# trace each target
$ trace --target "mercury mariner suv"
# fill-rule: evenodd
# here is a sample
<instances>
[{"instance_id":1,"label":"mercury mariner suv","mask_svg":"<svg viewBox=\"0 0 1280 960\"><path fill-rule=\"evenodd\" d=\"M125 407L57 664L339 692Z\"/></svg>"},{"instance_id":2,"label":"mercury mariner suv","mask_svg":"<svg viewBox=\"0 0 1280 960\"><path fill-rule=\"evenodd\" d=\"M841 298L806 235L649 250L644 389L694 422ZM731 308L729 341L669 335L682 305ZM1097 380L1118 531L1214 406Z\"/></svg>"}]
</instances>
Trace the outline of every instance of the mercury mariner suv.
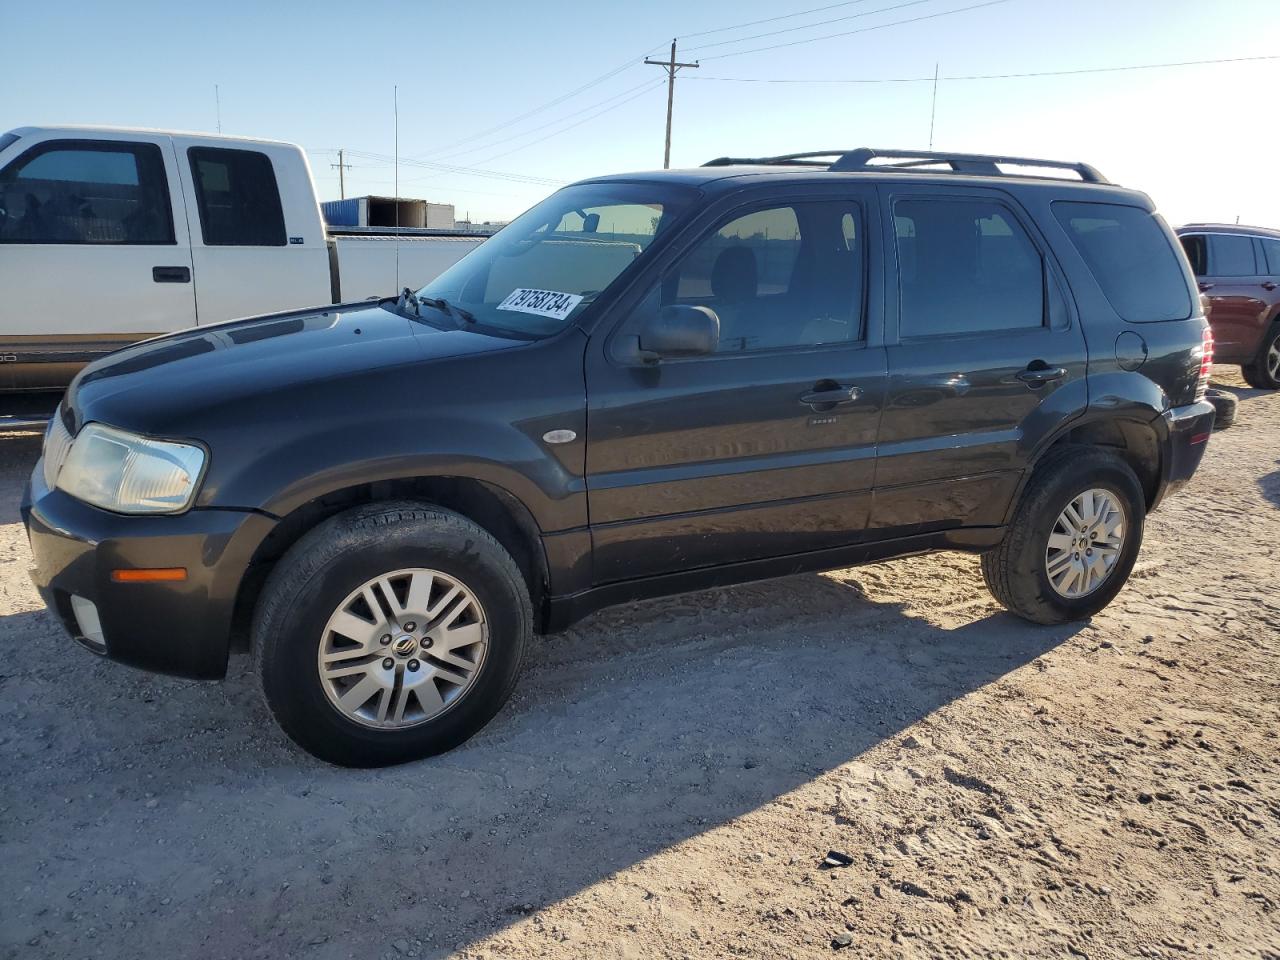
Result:
<instances>
[{"instance_id":1,"label":"mercury mariner suv","mask_svg":"<svg viewBox=\"0 0 1280 960\"><path fill-rule=\"evenodd\" d=\"M1015 615L1043 625L1090 617L1117 596L1135 564L1146 514L1191 477L1205 452L1215 414L1204 400L1213 349L1194 278L1177 240L1144 194L1112 185L1085 163L867 149L712 162L700 168L604 177L573 184L550 196L426 286L391 297L199 327L134 346L91 364L76 377L51 424L23 506L41 594L71 635L92 651L142 668L196 678L222 678L232 651L251 652L268 706L287 734L318 757L347 766L396 763L454 748L486 724L509 698L533 634L561 629L607 604L941 549L977 552L990 592Z\"/></svg>"}]
</instances>

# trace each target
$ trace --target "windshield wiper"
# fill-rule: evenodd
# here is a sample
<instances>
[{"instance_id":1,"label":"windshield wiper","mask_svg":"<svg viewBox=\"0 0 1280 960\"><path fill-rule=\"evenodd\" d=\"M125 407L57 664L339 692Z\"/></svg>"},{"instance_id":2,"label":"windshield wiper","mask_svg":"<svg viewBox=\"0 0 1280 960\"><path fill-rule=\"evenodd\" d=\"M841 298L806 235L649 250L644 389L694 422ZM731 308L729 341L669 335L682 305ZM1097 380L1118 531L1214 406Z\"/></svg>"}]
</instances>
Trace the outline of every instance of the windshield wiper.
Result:
<instances>
[{"instance_id":1,"label":"windshield wiper","mask_svg":"<svg viewBox=\"0 0 1280 960\"><path fill-rule=\"evenodd\" d=\"M407 306L412 306L415 317L421 317L421 305L426 305L442 312L449 316L459 318L465 322L473 324L477 322L476 317L470 311L449 303L443 298L420 297L406 286L402 291L397 301L397 309L403 312Z\"/></svg>"}]
</instances>

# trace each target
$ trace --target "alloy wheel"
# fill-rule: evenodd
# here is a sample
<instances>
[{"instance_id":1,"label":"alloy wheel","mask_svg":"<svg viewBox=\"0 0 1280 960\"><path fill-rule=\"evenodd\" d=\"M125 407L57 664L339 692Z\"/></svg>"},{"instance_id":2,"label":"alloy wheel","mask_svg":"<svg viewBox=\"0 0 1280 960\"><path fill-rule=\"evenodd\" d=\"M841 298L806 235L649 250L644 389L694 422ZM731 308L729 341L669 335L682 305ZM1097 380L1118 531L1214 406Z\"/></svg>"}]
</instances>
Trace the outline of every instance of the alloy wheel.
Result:
<instances>
[{"instance_id":1,"label":"alloy wheel","mask_svg":"<svg viewBox=\"0 0 1280 960\"><path fill-rule=\"evenodd\" d=\"M1048 540L1045 558L1046 570L1050 584L1059 595L1069 599L1079 599L1096 591L1110 576L1122 553L1127 532L1125 510L1117 497L1107 490L1093 488L1076 496L1058 516Z\"/></svg>"},{"instance_id":2,"label":"alloy wheel","mask_svg":"<svg viewBox=\"0 0 1280 960\"><path fill-rule=\"evenodd\" d=\"M370 728L397 729L419 725L438 717L461 700L473 686L483 664L488 645L488 626L483 608L473 592L460 581L440 571L418 568L395 571L370 579L346 597L329 618L318 642L317 669L328 701L345 717Z\"/></svg>"}]
</instances>

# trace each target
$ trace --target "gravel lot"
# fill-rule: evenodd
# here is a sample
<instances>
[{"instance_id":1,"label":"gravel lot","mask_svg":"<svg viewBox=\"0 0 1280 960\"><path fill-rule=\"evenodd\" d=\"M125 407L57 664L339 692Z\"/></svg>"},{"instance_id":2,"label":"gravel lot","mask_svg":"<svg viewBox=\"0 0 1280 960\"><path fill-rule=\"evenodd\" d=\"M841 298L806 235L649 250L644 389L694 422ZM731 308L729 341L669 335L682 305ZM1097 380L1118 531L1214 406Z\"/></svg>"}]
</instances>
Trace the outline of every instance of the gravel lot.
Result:
<instances>
[{"instance_id":1,"label":"gravel lot","mask_svg":"<svg viewBox=\"0 0 1280 960\"><path fill-rule=\"evenodd\" d=\"M809 957L834 953L859 957L1280 957L1280 395L1252 391L1223 374L1242 399L1236 427L1215 437L1196 481L1151 518L1137 571L1120 598L1089 625L1037 629L1002 613L983 589L975 558L948 553L611 609L539 645L513 702L479 737L446 757L383 771L347 771L320 765L291 747L269 720L240 659L223 685L154 677L91 657L62 636L25 577L30 555L16 514L22 481L37 456L37 437L0 440L0 863L0 957L550 957ZM828 848L850 855L850 867L820 869Z\"/></svg>"}]
</instances>

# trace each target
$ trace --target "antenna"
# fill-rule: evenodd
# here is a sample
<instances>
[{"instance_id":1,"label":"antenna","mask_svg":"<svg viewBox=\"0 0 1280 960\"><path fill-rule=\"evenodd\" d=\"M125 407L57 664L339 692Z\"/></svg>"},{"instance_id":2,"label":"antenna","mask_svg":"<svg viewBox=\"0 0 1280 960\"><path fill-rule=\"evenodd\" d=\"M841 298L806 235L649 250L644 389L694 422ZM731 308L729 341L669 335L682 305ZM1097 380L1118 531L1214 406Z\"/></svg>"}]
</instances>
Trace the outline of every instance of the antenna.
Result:
<instances>
[{"instance_id":1,"label":"antenna","mask_svg":"<svg viewBox=\"0 0 1280 960\"><path fill-rule=\"evenodd\" d=\"M400 282L400 215L398 181L399 138L398 140L398 85L393 85L394 144L394 198L396 232L395 251L395 290L398 295L401 291Z\"/></svg>"},{"instance_id":2,"label":"antenna","mask_svg":"<svg viewBox=\"0 0 1280 960\"><path fill-rule=\"evenodd\" d=\"M935 122L940 63L935 62L935 74L933 80L933 86L931 110L930 132L929 137L929 150L933 151Z\"/></svg>"},{"instance_id":3,"label":"antenna","mask_svg":"<svg viewBox=\"0 0 1280 960\"><path fill-rule=\"evenodd\" d=\"M215 83L215 92L217 133L221 134L222 132L219 85Z\"/></svg>"}]
</instances>

